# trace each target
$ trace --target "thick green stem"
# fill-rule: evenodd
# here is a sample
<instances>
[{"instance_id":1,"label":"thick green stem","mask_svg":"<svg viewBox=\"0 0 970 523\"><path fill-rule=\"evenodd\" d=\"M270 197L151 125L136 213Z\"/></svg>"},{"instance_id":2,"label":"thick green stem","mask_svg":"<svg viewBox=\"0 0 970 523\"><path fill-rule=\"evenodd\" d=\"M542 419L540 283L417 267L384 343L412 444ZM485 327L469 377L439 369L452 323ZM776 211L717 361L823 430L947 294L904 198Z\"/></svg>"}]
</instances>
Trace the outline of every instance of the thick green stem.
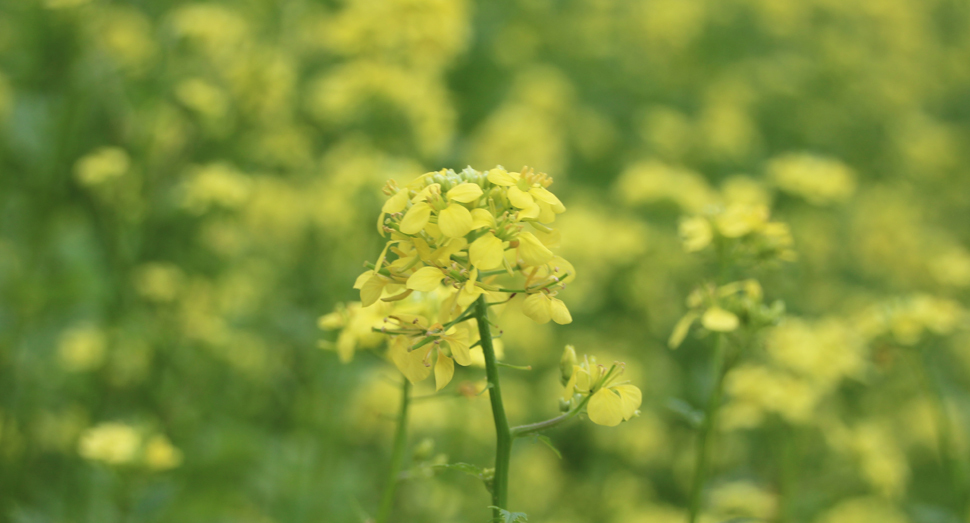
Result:
<instances>
[{"instance_id":1,"label":"thick green stem","mask_svg":"<svg viewBox=\"0 0 970 523\"><path fill-rule=\"evenodd\" d=\"M703 490L706 482L709 467L708 463L712 441L716 430L717 414L720 406L725 372L725 362L723 334L717 334L714 347L712 378L713 388L709 397L701 430L697 443L696 465L689 502L689 523L696 523L700 513Z\"/></svg>"},{"instance_id":2,"label":"thick green stem","mask_svg":"<svg viewBox=\"0 0 970 523\"><path fill-rule=\"evenodd\" d=\"M484 295L480 295L475 305L475 318L477 322L486 366L486 374L489 385L489 394L496 433L496 456L494 478L492 488L493 499L492 506L508 510L508 481L512 440L512 436L502 400L497 361L495 355L488 319L488 306ZM500 514L498 508L493 508L493 518L499 518Z\"/></svg>"},{"instance_id":3,"label":"thick green stem","mask_svg":"<svg viewBox=\"0 0 970 523\"><path fill-rule=\"evenodd\" d=\"M393 508L396 489L403 464L407 438L407 418L409 405L410 385L409 381L402 376L403 382L401 393L401 399L393 445L391 461L378 513L375 523L386 523Z\"/></svg>"}]
</instances>

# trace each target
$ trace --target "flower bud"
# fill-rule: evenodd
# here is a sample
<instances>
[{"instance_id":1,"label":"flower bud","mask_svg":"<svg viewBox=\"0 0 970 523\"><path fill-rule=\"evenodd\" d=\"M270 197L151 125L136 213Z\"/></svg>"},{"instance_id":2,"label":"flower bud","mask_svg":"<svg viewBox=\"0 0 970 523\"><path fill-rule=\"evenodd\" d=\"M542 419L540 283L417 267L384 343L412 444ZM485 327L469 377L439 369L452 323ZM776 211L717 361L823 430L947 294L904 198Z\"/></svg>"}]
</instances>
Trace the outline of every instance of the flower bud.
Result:
<instances>
[{"instance_id":1,"label":"flower bud","mask_svg":"<svg viewBox=\"0 0 970 523\"><path fill-rule=\"evenodd\" d=\"M571 401L569 401L565 400L561 398L559 400L559 410L561 413L565 413L569 411L571 407Z\"/></svg>"},{"instance_id":2,"label":"flower bud","mask_svg":"<svg viewBox=\"0 0 970 523\"><path fill-rule=\"evenodd\" d=\"M577 362L576 352L572 345L566 345L563 352L560 362L561 380L562 385L565 386L569 381L573 373L573 369Z\"/></svg>"}]
</instances>

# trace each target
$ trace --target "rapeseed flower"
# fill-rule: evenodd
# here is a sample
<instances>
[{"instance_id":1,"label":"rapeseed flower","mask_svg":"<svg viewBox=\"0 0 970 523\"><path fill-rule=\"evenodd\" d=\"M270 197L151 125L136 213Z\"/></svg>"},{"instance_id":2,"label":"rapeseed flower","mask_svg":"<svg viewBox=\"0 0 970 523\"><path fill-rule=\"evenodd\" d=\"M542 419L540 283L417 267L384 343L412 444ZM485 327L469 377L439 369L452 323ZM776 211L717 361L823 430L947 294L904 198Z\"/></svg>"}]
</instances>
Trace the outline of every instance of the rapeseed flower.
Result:
<instances>
[{"instance_id":1,"label":"rapeseed flower","mask_svg":"<svg viewBox=\"0 0 970 523\"><path fill-rule=\"evenodd\" d=\"M563 394L563 402L571 402L586 403L586 413L590 420L598 425L615 426L638 415L642 397L640 389L626 381L619 381L625 369L625 364L617 363L609 368L597 364L595 358L587 356L581 363L573 365L571 371L567 365L576 355L571 347L567 347L561 367L563 378L568 375Z\"/></svg>"}]
</instances>

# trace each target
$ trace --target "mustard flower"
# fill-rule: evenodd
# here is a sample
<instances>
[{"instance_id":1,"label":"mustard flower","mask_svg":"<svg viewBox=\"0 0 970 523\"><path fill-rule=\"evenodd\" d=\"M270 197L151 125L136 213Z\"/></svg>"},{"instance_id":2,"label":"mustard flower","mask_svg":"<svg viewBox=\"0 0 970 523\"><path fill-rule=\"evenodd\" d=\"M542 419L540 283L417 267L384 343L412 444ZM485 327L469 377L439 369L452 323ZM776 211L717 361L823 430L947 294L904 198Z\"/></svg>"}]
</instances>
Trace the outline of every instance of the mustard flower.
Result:
<instances>
[{"instance_id":1,"label":"mustard flower","mask_svg":"<svg viewBox=\"0 0 970 523\"><path fill-rule=\"evenodd\" d=\"M595 358L587 356L580 364L573 364L570 370L567 364L575 360L575 354L571 346L566 348L561 367L563 379L568 375L564 389L563 402L586 402L586 414L592 422L605 426L615 426L638 415L642 399L642 394L639 388L626 381L619 380L625 369L625 363L616 363L608 369L604 366L597 364Z\"/></svg>"}]
</instances>

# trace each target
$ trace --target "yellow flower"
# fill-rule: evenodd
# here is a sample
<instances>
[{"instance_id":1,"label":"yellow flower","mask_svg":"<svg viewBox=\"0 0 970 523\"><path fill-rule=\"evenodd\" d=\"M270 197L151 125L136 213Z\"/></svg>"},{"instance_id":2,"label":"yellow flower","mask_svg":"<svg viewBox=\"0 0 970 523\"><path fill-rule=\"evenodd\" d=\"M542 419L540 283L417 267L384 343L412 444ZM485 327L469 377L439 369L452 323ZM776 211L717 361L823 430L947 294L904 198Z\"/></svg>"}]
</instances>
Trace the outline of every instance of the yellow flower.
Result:
<instances>
[{"instance_id":1,"label":"yellow flower","mask_svg":"<svg viewBox=\"0 0 970 523\"><path fill-rule=\"evenodd\" d=\"M572 318L564 302L544 292L530 294L523 300L522 309L524 314L539 324L543 324L548 323L551 319L557 323L563 325L568 324L572 322Z\"/></svg>"},{"instance_id":2,"label":"yellow flower","mask_svg":"<svg viewBox=\"0 0 970 523\"><path fill-rule=\"evenodd\" d=\"M595 358L586 357L580 365L574 365L571 375L565 386L563 400L574 401L573 394L587 397L586 411L590 420L597 424L607 426L615 426L636 416L642 401L642 394L639 388L624 381L618 381L624 370L624 363L615 364L608 370L601 365L596 364Z\"/></svg>"},{"instance_id":3,"label":"yellow flower","mask_svg":"<svg viewBox=\"0 0 970 523\"><path fill-rule=\"evenodd\" d=\"M156 470L168 470L179 466L182 461L182 452L171 444L171 442L164 435L156 435L151 437L145 445L144 454L144 460L146 465L150 468Z\"/></svg>"},{"instance_id":4,"label":"yellow flower","mask_svg":"<svg viewBox=\"0 0 970 523\"><path fill-rule=\"evenodd\" d=\"M504 243L491 232L487 232L471 243L469 250L469 255L472 265L481 270L491 270L501 265L504 258Z\"/></svg>"},{"instance_id":5,"label":"yellow flower","mask_svg":"<svg viewBox=\"0 0 970 523\"><path fill-rule=\"evenodd\" d=\"M552 182L544 173L535 173L530 169L523 169L521 173L510 173L500 166L488 171L488 180L493 184L507 188L507 197L512 206L522 211L522 218L535 219L547 223L553 221L556 215L565 211L565 207L555 195L545 188Z\"/></svg>"},{"instance_id":6,"label":"yellow flower","mask_svg":"<svg viewBox=\"0 0 970 523\"><path fill-rule=\"evenodd\" d=\"M123 465L133 462L136 458L141 445L141 435L136 429L126 424L114 422L107 422L91 428L84 432L79 440L78 451L83 458L94 461L100 461L112 465Z\"/></svg>"},{"instance_id":7,"label":"yellow flower","mask_svg":"<svg viewBox=\"0 0 970 523\"><path fill-rule=\"evenodd\" d=\"M716 306L707 309L701 318L702 325L708 330L718 332L731 332L737 329L739 325L739 319L735 314Z\"/></svg>"}]
</instances>

